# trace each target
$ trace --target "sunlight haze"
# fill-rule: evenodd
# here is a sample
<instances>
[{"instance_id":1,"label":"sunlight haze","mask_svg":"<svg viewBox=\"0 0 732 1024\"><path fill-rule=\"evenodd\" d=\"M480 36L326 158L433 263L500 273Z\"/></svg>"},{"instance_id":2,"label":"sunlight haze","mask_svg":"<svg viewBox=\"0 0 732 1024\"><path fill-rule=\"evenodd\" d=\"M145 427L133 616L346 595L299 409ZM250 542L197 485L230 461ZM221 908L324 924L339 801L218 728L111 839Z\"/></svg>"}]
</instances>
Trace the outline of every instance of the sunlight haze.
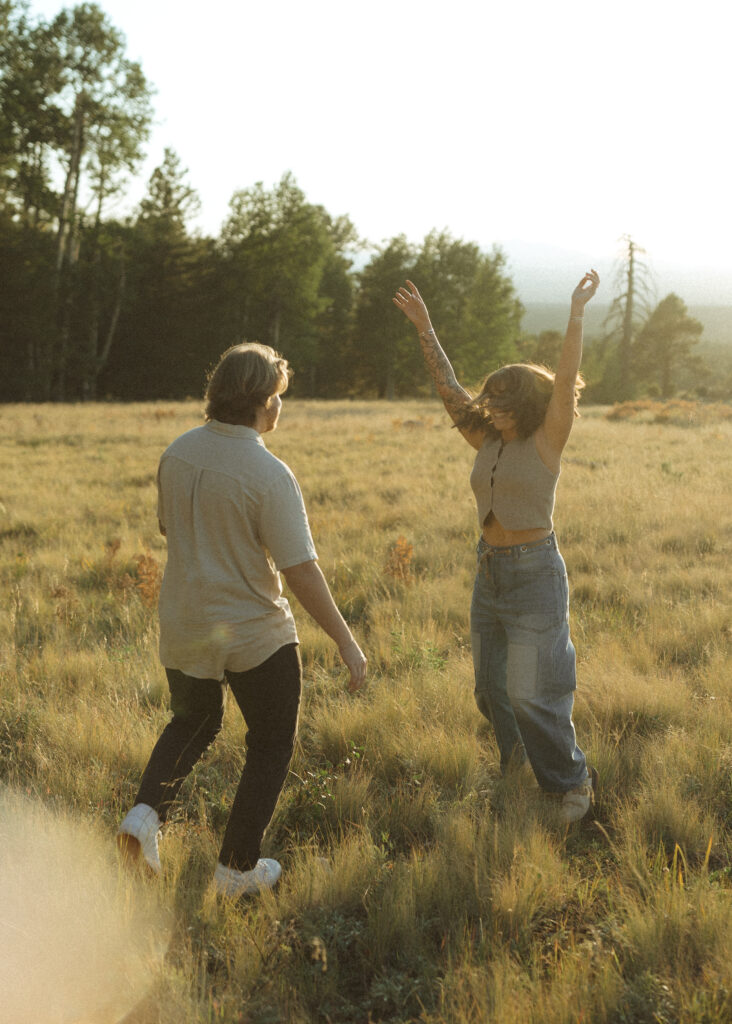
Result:
<instances>
[{"instance_id":1,"label":"sunlight haze","mask_svg":"<svg viewBox=\"0 0 732 1024\"><path fill-rule=\"evenodd\" d=\"M611 6L571 2L498 5L458 0L451 4L375 1L367 7L326 0L312 4L245 5L217 0L190 9L165 0L103 0L102 6L155 87L156 122L144 166L118 210L125 213L143 194L146 181L168 145L178 152L202 203L197 228L215 236L225 218L232 193L260 181L270 188L289 169L310 201L324 206L333 216L348 214L361 236L375 244L402 233L417 243L434 227L487 248L502 244L515 264L526 246L554 246L609 266L621 235L631 233L663 275L692 270L690 301L732 302L732 259L727 248L729 155L725 127L730 74L720 4L704 0L692 6L621 1ZM50 18L62 8L56 0L34 0L30 13Z\"/></svg>"},{"instance_id":2,"label":"sunlight haze","mask_svg":"<svg viewBox=\"0 0 732 1024\"><path fill-rule=\"evenodd\" d=\"M0 1024L36 1024L40 1021L114 1024L147 992L159 967L168 942L169 926L160 907L138 883L121 876L106 838L85 822L64 813L52 812L37 801L22 796L3 785L0 790L0 905L3 914L0 932Z\"/></svg>"}]
</instances>

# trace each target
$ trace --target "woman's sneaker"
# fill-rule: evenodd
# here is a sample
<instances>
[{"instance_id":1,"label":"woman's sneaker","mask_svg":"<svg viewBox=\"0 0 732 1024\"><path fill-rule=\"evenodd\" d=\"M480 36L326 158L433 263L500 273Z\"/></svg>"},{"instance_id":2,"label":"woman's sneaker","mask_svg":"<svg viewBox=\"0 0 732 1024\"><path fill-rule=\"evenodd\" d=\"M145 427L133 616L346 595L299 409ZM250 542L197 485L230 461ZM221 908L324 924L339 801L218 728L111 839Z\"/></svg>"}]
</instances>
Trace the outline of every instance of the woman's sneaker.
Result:
<instances>
[{"instance_id":1,"label":"woman's sneaker","mask_svg":"<svg viewBox=\"0 0 732 1024\"><path fill-rule=\"evenodd\" d=\"M279 879L282 871L281 865L274 859L259 859L253 869L246 871L240 871L230 868L218 863L214 875L214 883L219 894L234 898L247 894L254 893L262 889L273 887Z\"/></svg>"},{"instance_id":2,"label":"woman's sneaker","mask_svg":"<svg viewBox=\"0 0 732 1024\"><path fill-rule=\"evenodd\" d=\"M590 775L583 784L568 791L563 796L560 811L561 819L568 824L581 820L590 814L594 805L598 781L598 775L595 768L589 767Z\"/></svg>"},{"instance_id":3,"label":"woman's sneaker","mask_svg":"<svg viewBox=\"0 0 732 1024\"><path fill-rule=\"evenodd\" d=\"M137 804L128 813L119 827L117 835L117 844L124 859L129 863L138 863L142 860L150 871L157 876L161 871L161 866L158 847L158 841L161 822L157 813L153 808L145 804Z\"/></svg>"}]
</instances>

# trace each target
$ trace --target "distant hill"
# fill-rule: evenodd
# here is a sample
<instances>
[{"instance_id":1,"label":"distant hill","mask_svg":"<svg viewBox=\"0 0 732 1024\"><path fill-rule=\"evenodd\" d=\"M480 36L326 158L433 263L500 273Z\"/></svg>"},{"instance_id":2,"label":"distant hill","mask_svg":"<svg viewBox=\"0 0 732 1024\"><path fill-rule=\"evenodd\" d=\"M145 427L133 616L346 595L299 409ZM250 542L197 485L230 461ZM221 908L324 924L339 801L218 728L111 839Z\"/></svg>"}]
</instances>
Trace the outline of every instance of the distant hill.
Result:
<instances>
[{"instance_id":1,"label":"distant hill","mask_svg":"<svg viewBox=\"0 0 732 1024\"><path fill-rule=\"evenodd\" d=\"M702 343L725 344L732 344L732 306L699 306L689 305L689 311L690 315L701 321L704 326L704 332L701 339Z\"/></svg>"},{"instance_id":2,"label":"distant hill","mask_svg":"<svg viewBox=\"0 0 732 1024\"><path fill-rule=\"evenodd\" d=\"M568 311L569 307L568 303L530 303L524 302L525 311L522 321L522 329L529 334L537 334L543 331L552 330L564 331L567 325ZM609 306L596 305L587 311L587 328L586 332L588 337L601 333L603 322L607 314Z\"/></svg>"},{"instance_id":3,"label":"distant hill","mask_svg":"<svg viewBox=\"0 0 732 1024\"><path fill-rule=\"evenodd\" d=\"M732 347L732 306L696 305L689 305L689 313L704 325L704 331L700 341L702 345L728 345ZM527 303L522 323L523 330L530 334L536 334L545 330L564 330L567 322L568 303ZM594 305L587 309L586 335L589 339L601 335L603 323L609 309L608 305Z\"/></svg>"},{"instance_id":4,"label":"distant hill","mask_svg":"<svg viewBox=\"0 0 732 1024\"><path fill-rule=\"evenodd\" d=\"M618 290L615 286L619 265L617 261L618 253L585 253L555 246L513 239L498 242L507 259L507 268L519 296L524 304L553 303L569 292L582 272L593 265L601 276L604 296L613 295ZM661 253L650 253L643 257L650 276L650 283L659 300L671 292L677 293L689 307L732 306L732 268L704 268L698 265L683 266L664 260Z\"/></svg>"}]
</instances>

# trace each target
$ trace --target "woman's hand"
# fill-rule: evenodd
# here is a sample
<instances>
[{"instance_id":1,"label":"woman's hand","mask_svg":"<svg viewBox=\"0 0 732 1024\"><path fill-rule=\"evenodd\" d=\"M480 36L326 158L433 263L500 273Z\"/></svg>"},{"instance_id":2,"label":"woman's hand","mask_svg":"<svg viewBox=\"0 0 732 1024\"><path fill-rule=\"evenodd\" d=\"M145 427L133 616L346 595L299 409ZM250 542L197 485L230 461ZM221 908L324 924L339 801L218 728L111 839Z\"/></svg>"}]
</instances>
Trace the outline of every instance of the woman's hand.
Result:
<instances>
[{"instance_id":1,"label":"woman's hand","mask_svg":"<svg viewBox=\"0 0 732 1024\"><path fill-rule=\"evenodd\" d=\"M591 268L591 271L585 274L573 292L571 298L571 302L572 312L582 313L587 302L593 297L596 292L600 282L599 276L595 270Z\"/></svg>"},{"instance_id":2,"label":"woman's hand","mask_svg":"<svg viewBox=\"0 0 732 1024\"><path fill-rule=\"evenodd\" d=\"M431 329L431 322L427 308L415 285L408 279L406 283L407 287L400 287L393 300L394 304L403 312L414 325L420 333Z\"/></svg>"}]
</instances>

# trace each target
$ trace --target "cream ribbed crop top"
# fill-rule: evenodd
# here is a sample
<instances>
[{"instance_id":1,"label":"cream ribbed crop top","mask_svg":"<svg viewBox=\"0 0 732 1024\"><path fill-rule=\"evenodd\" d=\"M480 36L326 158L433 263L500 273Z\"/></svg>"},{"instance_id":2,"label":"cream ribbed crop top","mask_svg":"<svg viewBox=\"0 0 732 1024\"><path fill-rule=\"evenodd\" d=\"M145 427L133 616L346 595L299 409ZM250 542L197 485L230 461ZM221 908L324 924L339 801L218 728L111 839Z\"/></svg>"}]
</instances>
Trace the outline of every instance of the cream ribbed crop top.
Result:
<instances>
[{"instance_id":1,"label":"cream ribbed crop top","mask_svg":"<svg viewBox=\"0 0 732 1024\"><path fill-rule=\"evenodd\" d=\"M536 448L535 435L525 439L515 439L507 442L487 437L477 454L470 479L477 502L479 523L481 530L491 510L503 529L514 531L544 528L551 531L556 487L559 473L555 473L544 464Z\"/></svg>"}]
</instances>

